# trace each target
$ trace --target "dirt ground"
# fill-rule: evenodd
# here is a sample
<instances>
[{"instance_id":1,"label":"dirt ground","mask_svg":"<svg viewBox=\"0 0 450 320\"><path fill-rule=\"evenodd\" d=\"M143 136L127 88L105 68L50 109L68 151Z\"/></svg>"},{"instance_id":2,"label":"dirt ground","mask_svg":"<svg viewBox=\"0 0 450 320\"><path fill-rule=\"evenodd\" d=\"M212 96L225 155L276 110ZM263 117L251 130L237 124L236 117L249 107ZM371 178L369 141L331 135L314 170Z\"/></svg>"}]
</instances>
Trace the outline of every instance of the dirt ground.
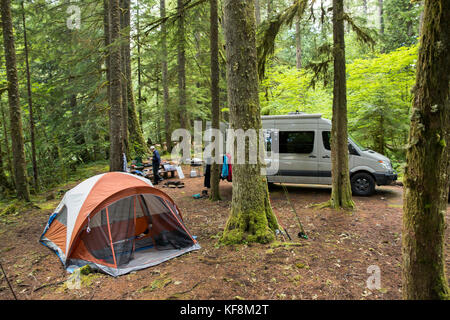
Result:
<instances>
[{"instance_id":1,"label":"dirt ground","mask_svg":"<svg viewBox=\"0 0 450 320\"><path fill-rule=\"evenodd\" d=\"M227 247L219 246L216 241L228 218L231 196L232 183L221 182L222 201L213 203L206 199L193 199L192 194L200 193L203 188L203 178L185 178L186 188L180 189L160 188L171 196L181 209L186 225L197 238L203 249L189 253L156 266L116 278L100 273L94 273L84 277L81 289L69 289L65 282L70 276L63 268L57 256L38 242L49 216L61 199L63 192L59 192L56 199L37 204L41 209L35 208L0 221L0 259L17 296L21 299L134 299L203 299L357 299L401 299L401 245L402 187L396 186L377 187L377 194L368 198L354 197L357 208L352 214L310 207L311 204L320 203L329 199L331 188L323 186L288 186L289 196L295 206L309 239L300 239L296 236L299 231L295 216L291 210L281 186L276 184L271 189L271 203L281 225L287 229L292 238L289 246L282 240L270 245L255 244ZM379 266L381 274L381 289L372 291L366 288L366 282L370 275L367 270L370 265ZM2 273L0 277L0 299L14 299ZM446 275L450 277L450 229L446 229ZM450 219L450 208L448 206L446 220ZM64 190L69 189L75 185L67 185Z\"/></svg>"}]
</instances>

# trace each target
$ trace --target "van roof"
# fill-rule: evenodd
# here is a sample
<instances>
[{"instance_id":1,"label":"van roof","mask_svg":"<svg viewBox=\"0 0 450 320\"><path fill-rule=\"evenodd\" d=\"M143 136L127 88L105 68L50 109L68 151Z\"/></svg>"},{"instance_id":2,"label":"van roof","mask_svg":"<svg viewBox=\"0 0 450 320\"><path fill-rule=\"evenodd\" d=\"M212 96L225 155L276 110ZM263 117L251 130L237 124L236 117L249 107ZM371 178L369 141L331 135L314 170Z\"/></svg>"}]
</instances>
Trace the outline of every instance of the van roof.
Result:
<instances>
[{"instance_id":1,"label":"van roof","mask_svg":"<svg viewBox=\"0 0 450 320\"><path fill-rule=\"evenodd\" d=\"M322 114L310 114L298 112L294 112L286 115L266 115L261 117L263 121L264 120L268 120L283 119L299 119L314 118L318 118L316 119L322 118Z\"/></svg>"}]
</instances>

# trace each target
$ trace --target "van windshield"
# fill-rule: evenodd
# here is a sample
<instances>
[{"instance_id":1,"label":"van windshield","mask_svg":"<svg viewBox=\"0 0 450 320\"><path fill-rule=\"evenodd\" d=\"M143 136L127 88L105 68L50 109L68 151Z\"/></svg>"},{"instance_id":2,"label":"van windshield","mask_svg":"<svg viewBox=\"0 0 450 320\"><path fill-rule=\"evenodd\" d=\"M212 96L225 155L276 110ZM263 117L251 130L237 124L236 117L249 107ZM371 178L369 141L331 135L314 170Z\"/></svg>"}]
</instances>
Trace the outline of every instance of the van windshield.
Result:
<instances>
[{"instance_id":1,"label":"van windshield","mask_svg":"<svg viewBox=\"0 0 450 320\"><path fill-rule=\"evenodd\" d=\"M364 147L359 143L357 142L353 136L349 134L349 140L350 140L362 151L366 151L369 149L365 147Z\"/></svg>"}]
</instances>

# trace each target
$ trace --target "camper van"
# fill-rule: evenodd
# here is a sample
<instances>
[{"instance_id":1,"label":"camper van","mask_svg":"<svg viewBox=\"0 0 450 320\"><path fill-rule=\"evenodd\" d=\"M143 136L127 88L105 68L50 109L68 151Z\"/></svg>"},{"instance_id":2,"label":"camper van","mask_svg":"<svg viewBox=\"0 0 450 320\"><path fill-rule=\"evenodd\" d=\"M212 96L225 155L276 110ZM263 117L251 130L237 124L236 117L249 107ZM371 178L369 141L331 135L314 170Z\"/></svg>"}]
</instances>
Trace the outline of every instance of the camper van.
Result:
<instances>
[{"instance_id":1,"label":"camper van","mask_svg":"<svg viewBox=\"0 0 450 320\"><path fill-rule=\"evenodd\" d=\"M268 171L267 179L269 183L315 184L324 185L331 185L331 150L330 143L331 121L323 118L321 114L309 114L297 112L283 115L262 116L262 122L266 144L267 153L275 152L265 161L272 167L271 161L278 161L277 171L272 173ZM354 195L367 196L374 194L376 185L388 185L397 180L397 173L393 170L390 159L376 152L360 146L357 142L349 138L348 144L349 152L349 166L352 191ZM278 141L278 150L272 150L272 146L274 141Z\"/></svg>"}]
</instances>

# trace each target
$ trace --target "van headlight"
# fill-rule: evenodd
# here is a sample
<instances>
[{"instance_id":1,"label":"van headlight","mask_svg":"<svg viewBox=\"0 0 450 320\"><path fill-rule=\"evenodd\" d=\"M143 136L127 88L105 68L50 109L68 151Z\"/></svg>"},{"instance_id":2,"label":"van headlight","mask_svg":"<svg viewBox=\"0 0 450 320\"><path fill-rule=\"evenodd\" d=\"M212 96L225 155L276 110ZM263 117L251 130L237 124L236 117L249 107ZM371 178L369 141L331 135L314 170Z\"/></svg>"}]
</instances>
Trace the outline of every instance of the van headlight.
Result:
<instances>
[{"instance_id":1,"label":"van headlight","mask_svg":"<svg viewBox=\"0 0 450 320\"><path fill-rule=\"evenodd\" d=\"M378 162L384 169L388 170L392 170L392 168L390 162L381 160L378 161Z\"/></svg>"}]
</instances>

